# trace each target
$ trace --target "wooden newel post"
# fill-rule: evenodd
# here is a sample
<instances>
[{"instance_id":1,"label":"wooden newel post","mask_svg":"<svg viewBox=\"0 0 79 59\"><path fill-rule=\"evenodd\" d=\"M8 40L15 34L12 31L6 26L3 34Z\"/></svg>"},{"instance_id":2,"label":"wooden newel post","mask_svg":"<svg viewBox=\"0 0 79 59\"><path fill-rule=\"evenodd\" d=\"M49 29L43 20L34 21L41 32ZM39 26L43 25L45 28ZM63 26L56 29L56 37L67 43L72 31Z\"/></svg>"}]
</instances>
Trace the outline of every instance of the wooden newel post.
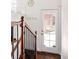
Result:
<instances>
[{"instance_id":1,"label":"wooden newel post","mask_svg":"<svg viewBox=\"0 0 79 59\"><path fill-rule=\"evenodd\" d=\"M35 31L35 59L37 59L37 31Z\"/></svg>"},{"instance_id":2,"label":"wooden newel post","mask_svg":"<svg viewBox=\"0 0 79 59\"><path fill-rule=\"evenodd\" d=\"M35 31L35 51L37 50L37 46L36 48L37 44L36 45L37 38L37 31Z\"/></svg>"},{"instance_id":3,"label":"wooden newel post","mask_svg":"<svg viewBox=\"0 0 79 59\"><path fill-rule=\"evenodd\" d=\"M23 59L23 26L24 16L21 16L21 25L20 23L21 29L21 59Z\"/></svg>"}]
</instances>

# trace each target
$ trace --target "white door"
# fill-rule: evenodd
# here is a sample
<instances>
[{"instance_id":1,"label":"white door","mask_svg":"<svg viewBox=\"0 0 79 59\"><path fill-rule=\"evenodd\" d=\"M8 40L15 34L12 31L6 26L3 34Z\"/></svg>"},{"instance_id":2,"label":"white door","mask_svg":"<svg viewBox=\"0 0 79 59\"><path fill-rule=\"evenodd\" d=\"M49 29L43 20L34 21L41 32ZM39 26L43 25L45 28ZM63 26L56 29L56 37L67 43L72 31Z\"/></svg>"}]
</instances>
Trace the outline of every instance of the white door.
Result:
<instances>
[{"instance_id":1,"label":"white door","mask_svg":"<svg viewBox=\"0 0 79 59\"><path fill-rule=\"evenodd\" d=\"M41 12L42 16L43 24L43 34L42 47L42 51L44 51L54 53L60 53L61 45L61 39L60 35L61 37L60 31L61 33L60 27L60 23L59 10L55 9L50 9L52 10L49 9L45 9L47 10L42 10L42 14Z\"/></svg>"}]
</instances>

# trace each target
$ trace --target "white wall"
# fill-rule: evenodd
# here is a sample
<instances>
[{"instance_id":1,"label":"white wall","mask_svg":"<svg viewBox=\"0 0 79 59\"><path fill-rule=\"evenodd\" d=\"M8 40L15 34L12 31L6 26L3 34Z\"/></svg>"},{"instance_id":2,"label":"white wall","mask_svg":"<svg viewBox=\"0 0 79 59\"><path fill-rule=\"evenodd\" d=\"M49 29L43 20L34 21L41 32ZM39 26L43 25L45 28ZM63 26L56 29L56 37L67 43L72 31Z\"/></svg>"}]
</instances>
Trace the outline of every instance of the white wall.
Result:
<instances>
[{"instance_id":1,"label":"white wall","mask_svg":"<svg viewBox=\"0 0 79 59\"><path fill-rule=\"evenodd\" d=\"M62 20L62 48L61 55L61 59L68 59L68 12L67 7L68 3L67 5L67 0L62 0L62 7L61 14L62 18L61 16Z\"/></svg>"}]
</instances>

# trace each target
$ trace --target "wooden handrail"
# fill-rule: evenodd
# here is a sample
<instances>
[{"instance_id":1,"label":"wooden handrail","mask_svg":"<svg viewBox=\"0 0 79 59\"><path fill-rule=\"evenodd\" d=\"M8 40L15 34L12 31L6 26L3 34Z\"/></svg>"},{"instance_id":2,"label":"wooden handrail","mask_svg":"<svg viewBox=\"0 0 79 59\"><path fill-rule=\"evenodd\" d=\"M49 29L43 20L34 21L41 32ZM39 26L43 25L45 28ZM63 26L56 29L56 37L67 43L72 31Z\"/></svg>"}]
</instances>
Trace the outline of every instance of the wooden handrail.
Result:
<instances>
[{"instance_id":1,"label":"wooden handrail","mask_svg":"<svg viewBox=\"0 0 79 59\"><path fill-rule=\"evenodd\" d=\"M17 21L17 22L15 21L11 21L11 26L13 26L20 25L21 21Z\"/></svg>"},{"instance_id":2,"label":"wooden handrail","mask_svg":"<svg viewBox=\"0 0 79 59\"><path fill-rule=\"evenodd\" d=\"M25 25L26 28L35 36L37 36L29 29L31 28L29 28Z\"/></svg>"}]
</instances>

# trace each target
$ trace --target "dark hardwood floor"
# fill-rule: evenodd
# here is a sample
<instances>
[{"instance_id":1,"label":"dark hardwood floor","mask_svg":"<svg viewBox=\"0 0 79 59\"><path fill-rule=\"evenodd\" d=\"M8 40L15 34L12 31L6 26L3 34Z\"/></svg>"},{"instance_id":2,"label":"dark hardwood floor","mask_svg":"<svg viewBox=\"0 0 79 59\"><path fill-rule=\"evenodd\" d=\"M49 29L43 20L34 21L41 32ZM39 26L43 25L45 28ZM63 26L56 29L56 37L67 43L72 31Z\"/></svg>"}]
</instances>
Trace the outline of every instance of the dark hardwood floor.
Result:
<instances>
[{"instance_id":1,"label":"dark hardwood floor","mask_svg":"<svg viewBox=\"0 0 79 59\"><path fill-rule=\"evenodd\" d=\"M37 59L61 59L61 56L59 54L55 54L44 52L38 52L37 55Z\"/></svg>"},{"instance_id":2,"label":"dark hardwood floor","mask_svg":"<svg viewBox=\"0 0 79 59\"><path fill-rule=\"evenodd\" d=\"M51 53L45 52L41 52L37 51L37 55L36 58L33 56L36 56L32 54L35 52L31 51L25 50L26 59L61 59L61 56L58 54Z\"/></svg>"}]
</instances>

